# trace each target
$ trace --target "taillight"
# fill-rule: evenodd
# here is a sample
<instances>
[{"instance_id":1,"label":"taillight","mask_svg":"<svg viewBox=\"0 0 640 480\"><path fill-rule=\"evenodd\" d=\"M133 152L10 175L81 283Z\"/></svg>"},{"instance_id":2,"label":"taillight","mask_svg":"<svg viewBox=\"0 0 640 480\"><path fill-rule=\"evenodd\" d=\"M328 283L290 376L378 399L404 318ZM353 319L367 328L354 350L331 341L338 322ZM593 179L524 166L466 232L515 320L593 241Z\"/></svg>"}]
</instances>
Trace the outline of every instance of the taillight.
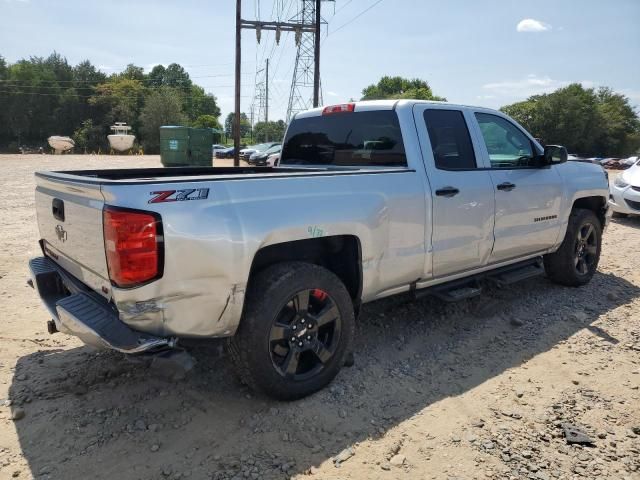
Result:
<instances>
[{"instance_id":1,"label":"taillight","mask_svg":"<svg viewBox=\"0 0 640 480\"><path fill-rule=\"evenodd\" d=\"M326 115L336 113L354 112L355 107L355 103L348 103L346 104L342 104L330 106L325 107L322 112L322 115Z\"/></svg>"},{"instance_id":2,"label":"taillight","mask_svg":"<svg viewBox=\"0 0 640 480\"><path fill-rule=\"evenodd\" d=\"M115 286L127 288L146 283L162 276L163 260L163 239L162 224L159 214L111 207L106 207L103 211L103 221L105 248L110 279Z\"/></svg>"}]
</instances>

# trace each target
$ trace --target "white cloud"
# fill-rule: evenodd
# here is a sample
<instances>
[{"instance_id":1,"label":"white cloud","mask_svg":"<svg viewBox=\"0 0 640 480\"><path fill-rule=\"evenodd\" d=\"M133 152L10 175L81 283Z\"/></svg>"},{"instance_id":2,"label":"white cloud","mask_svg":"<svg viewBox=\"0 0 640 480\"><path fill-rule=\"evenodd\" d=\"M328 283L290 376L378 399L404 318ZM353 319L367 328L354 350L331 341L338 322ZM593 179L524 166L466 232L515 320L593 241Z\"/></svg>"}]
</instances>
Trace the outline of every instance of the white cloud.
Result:
<instances>
[{"instance_id":1,"label":"white cloud","mask_svg":"<svg viewBox=\"0 0 640 480\"><path fill-rule=\"evenodd\" d=\"M496 96L521 97L527 97L535 94L548 93L565 86L570 85L571 81L553 79L548 76L539 76L531 74L524 78L519 80L510 80L488 83L482 86L483 89L487 90ZM592 85L593 82L587 81L581 83Z\"/></svg>"},{"instance_id":2,"label":"white cloud","mask_svg":"<svg viewBox=\"0 0 640 480\"><path fill-rule=\"evenodd\" d=\"M326 91L327 95L334 97L338 97L339 95L339 94L333 91Z\"/></svg>"},{"instance_id":3,"label":"white cloud","mask_svg":"<svg viewBox=\"0 0 640 480\"><path fill-rule=\"evenodd\" d=\"M547 31L552 29L552 26L546 23L534 19L528 18L520 21L517 25L516 30L519 32L542 32Z\"/></svg>"}]
</instances>

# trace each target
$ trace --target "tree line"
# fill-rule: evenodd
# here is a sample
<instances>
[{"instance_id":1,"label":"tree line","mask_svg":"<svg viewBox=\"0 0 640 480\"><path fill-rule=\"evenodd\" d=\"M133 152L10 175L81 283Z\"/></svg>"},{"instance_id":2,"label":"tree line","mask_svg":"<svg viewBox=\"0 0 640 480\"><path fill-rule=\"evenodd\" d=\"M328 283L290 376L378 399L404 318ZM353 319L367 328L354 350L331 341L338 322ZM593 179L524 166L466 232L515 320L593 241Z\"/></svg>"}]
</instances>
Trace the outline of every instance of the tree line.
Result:
<instances>
[{"instance_id":1,"label":"tree line","mask_svg":"<svg viewBox=\"0 0 640 480\"><path fill-rule=\"evenodd\" d=\"M159 150L159 127L163 125L186 125L202 128L223 128L228 138L233 136L233 112L225 118L224 127L219 124L220 109L215 97L193 82L183 67L175 63L168 66L156 65L147 73L140 67L130 64L121 73L105 74L87 60L72 67L58 52L46 57L32 57L10 64L0 55L0 150L17 151L20 146L46 146L46 138L52 135L72 136L80 151L108 151L107 137L114 122L125 122L131 126L145 152L153 153ZM587 156L628 156L640 150L640 119L627 97L606 87L586 88L579 84L573 84L548 94L530 96L527 100L500 108L546 144L564 144L570 151ZM446 101L444 97L435 95L426 80L384 75L378 82L363 88L361 100L407 98ZM242 112L240 126L243 143L281 140L287 127L283 121L258 122L252 126L246 114Z\"/></svg>"},{"instance_id":2,"label":"tree line","mask_svg":"<svg viewBox=\"0 0 640 480\"><path fill-rule=\"evenodd\" d=\"M593 88L585 88L579 82L558 89L552 93L532 96L524 101L504 106L500 110L512 117L545 144L560 144L566 146L570 152L589 157L625 157L640 152L640 118L627 97L607 87ZM445 101L447 100L434 94L426 81L418 79L409 79L385 76L376 84L370 85L363 90L362 100L411 98L416 99Z\"/></svg>"},{"instance_id":3,"label":"tree line","mask_svg":"<svg viewBox=\"0 0 640 480\"><path fill-rule=\"evenodd\" d=\"M148 74L140 67L130 64L122 72L109 75L102 72L87 60L72 67L60 54L54 53L47 58L32 57L10 64L0 55L0 149L15 151L21 146L45 146L47 138L53 134L73 137L80 151L108 151L107 137L114 122L125 122L131 126L141 146L148 152L157 152L159 147L159 126L173 124L200 127L221 128L218 121L220 111L215 97L193 82L183 67L175 63L168 66L155 65Z\"/></svg>"}]
</instances>

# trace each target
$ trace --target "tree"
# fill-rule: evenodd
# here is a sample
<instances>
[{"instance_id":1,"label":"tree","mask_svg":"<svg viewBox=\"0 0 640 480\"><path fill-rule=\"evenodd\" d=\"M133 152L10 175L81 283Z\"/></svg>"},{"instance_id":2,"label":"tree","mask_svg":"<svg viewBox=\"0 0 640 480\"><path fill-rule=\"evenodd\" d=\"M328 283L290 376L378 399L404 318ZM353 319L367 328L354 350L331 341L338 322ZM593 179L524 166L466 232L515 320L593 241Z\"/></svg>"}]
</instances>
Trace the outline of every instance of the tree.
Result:
<instances>
[{"instance_id":1,"label":"tree","mask_svg":"<svg viewBox=\"0 0 640 480\"><path fill-rule=\"evenodd\" d=\"M377 84L371 85L362 90L362 100L389 99L408 99L431 100L446 101L445 98L434 95L430 87L426 81L418 79L408 79L398 76L393 77L385 76L379 80Z\"/></svg>"},{"instance_id":2,"label":"tree","mask_svg":"<svg viewBox=\"0 0 640 480\"><path fill-rule=\"evenodd\" d=\"M192 126L196 128L211 128L219 130L222 128L216 116L208 115L200 115L193 123L192 121Z\"/></svg>"},{"instance_id":3,"label":"tree","mask_svg":"<svg viewBox=\"0 0 640 480\"><path fill-rule=\"evenodd\" d=\"M184 96L183 108L190 120L194 120L202 115L210 115L216 117L216 118L220 116L220 109L217 104L215 96L206 93L202 87L195 85L191 85L189 88L189 94Z\"/></svg>"},{"instance_id":4,"label":"tree","mask_svg":"<svg viewBox=\"0 0 640 480\"><path fill-rule=\"evenodd\" d=\"M158 152L160 143L159 130L160 126L185 124L187 120L182 110L182 103L179 93L174 89L167 87L162 87L153 91L149 96L141 113L140 118L142 141L145 151L154 152Z\"/></svg>"},{"instance_id":5,"label":"tree","mask_svg":"<svg viewBox=\"0 0 640 480\"><path fill-rule=\"evenodd\" d=\"M544 143L565 145L570 151L589 156L628 156L640 146L640 121L625 96L615 93L608 88L586 89L581 84L571 84L552 93L533 96L524 101L502 107L502 111L514 118L536 137L541 138Z\"/></svg>"},{"instance_id":6,"label":"tree","mask_svg":"<svg viewBox=\"0 0 640 480\"><path fill-rule=\"evenodd\" d=\"M101 127L94 125L92 119L88 119L83 121L80 127L74 132L73 137L77 147L81 149L86 153L89 151L94 151L102 148L106 150L107 146L106 137Z\"/></svg>"},{"instance_id":7,"label":"tree","mask_svg":"<svg viewBox=\"0 0 640 480\"><path fill-rule=\"evenodd\" d=\"M278 141L282 141L283 139L286 128L286 124L282 119L277 121L263 122L259 122L254 125L254 140L257 142Z\"/></svg>"},{"instance_id":8,"label":"tree","mask_svg":"<svg viewBox=\"0 0 640 480\"><path fill-rule=\"evenodd\" d=\"M245 137L249 135L251 131L251 125L246 114L242 112L240 118L240 136ZM235 116L235 112L230 112L227 116L225 120L225 133L227 137L233 137L233 124Z\"/></svg>"}]
</instances>

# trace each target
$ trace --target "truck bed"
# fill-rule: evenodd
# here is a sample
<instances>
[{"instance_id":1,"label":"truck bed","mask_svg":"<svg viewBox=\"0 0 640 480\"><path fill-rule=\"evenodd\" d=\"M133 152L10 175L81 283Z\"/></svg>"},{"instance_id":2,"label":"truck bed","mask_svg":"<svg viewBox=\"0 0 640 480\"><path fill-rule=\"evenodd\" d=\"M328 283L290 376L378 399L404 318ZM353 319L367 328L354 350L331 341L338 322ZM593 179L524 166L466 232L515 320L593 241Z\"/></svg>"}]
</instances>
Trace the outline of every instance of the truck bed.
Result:
<instances>
[{"instance_id":1,"label":"truck bed","mask_svg":"<svg viewBox=\"0 0 640 480\"><path fill-rule=\"evenodd\" d=\"M364 168L326 167L306 167L302 168L286 167L172 167L164 168L107 169L36 172L36 176L42 178L90 184L96 184L113 183L118 184L171 182L208 181L263 177L295 177L303 175L321 175L379 173L386 173L402 171L407 171L407 167L399 168L390 168L370 167Z\"/></svg>"},{"instance_id":2,"label":"truck bed","mask_svg":"<svg viewBox=\"0 0 640 480\"><path fill-rule=\"evenodd\" d=\"M100 181L128 181L132 180L147 181L161 179L165 180L178 179L182 181L189 177L196 177L200 180L209 179L213 177L235 177L249 175L253 176L264 175L326 172L327 168L290 168L268 167L172 167L168 168L149 168L82 170L43 172L36 172L36 176L47 178L64 176L71 180L73 176L78 181L80 176L84 182L93 179Z\"/></svg>"}]
</instances>

